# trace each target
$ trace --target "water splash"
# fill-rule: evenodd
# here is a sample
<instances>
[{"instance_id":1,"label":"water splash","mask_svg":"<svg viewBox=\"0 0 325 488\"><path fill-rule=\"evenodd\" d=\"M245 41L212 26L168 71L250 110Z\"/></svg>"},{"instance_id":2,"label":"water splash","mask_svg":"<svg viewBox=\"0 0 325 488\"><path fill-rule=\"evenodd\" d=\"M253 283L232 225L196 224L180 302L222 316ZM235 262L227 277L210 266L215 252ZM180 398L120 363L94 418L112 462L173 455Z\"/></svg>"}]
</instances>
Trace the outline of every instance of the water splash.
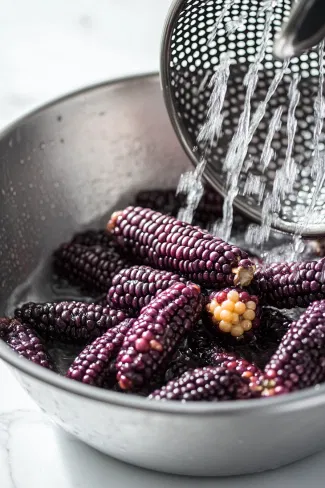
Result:
<instances>
[{"instance_id":1,"label":"water splash","mask_svg":"<svg viewBox=\"0 0 325 488\"><path fill-rule=\"evenodd\" d=\"M236 0L224 0L224 4L216 21L214 24L212 29L208 37L207 41L207 45L209 48L211 44L215 39L217 35L220 26L226 16L229 12L232 7L237 3Z\"/></svg>"},{"instance_id":2,"label":"water splash","mask_svg":"<svg viewBox=\"0 0 325 488\"><path fill-rule=\"evenodd\" d=\"M243 193L248 196L252 195L256 195L258 198L258 202L261 203L264 194L265 188L265 182L260 175L255 175L251 173L249 173L246 180Z\"/></svg>"},{"instance_id":3,"label":"water splash","mask_svg":"<svg viewBox=\"0 0 325 488\"><path fill-rule=\"evenodd\" d=\"M269 192L265 197L262 208L262 222L261 226L251 226L248 230L246 236L248 243L254 244L262 246L269 238L272 225L277 217L282 205L282 201L288 193L292 192L298 171L296 163L292 156L293 146L297 128L296 109L300 99L299 82L301 77L297 76L291 81L288 94L289 98L289 103L287 123L287 133L288 141L285 159L281 168L277 170L275 175L272 192Z\"/></svg>"},{"instance_id":4,"label":"water splash","mask_svg":"<svg viewBox=\"0 0 325 488\"><path fill-rule=\"evenodd\" d=\"M204 187L202 181L202 177L206 164L206 160L202 158L200 162L194 170L181 175L177 189L176 195L177 194L181 193L186 195L186 203L184 207L180 208L178 215L178 219L188 223L192 223L194 213L204 193Z\"/></svg>"},{"instance_id":5,"label":"water splash","mask_svg":"<svg viewBox=\"0 0 325 488\"><path fill-rule=\"evenodd\" d=\"M228 34L231 34L237 31L238 30L243 29L245 26L245 21L247 17L247 14L245 13L232 20L227 22L225 27Z\"/></svg>"},{"instance_id":6,"label":"water splash","mask_svg":"<svg viewBox=\"0 0 325 488\"><path fill-rule=\"evenodd\" d=\"M272 147L272 143L274 139L275 133L281 129L282 123L281 119L283 111L283 106L279 106L275 111L270 122L268 131L267 135L261 156L260 160L263 173L267 169L272 159L275 159L276 153Z\"/></svg>"},{"instance_id":7,"label":"water splash","mask_svg":"<svg viewBox=\"0 0 325 488\"><path fill-rule=\"evenodd\" d=\"M215 72L210 79L209 86L212 89L208 104L208 109L205 123L202 126L197 138L197 142L203 142L206 150L213 142L217 142L220 136L223 122L223 117L222 110L227 90L227 86L230 73L231 58L227 53L222 59Z\"/></svg>"},{"instance_id":8,"label":"water splash","mask_svg":"<svg viewBox=\"0 0 325 488\"><path fill-rule=\"evenodd\" d=\"M252 132L252 128L250 124L251 116L251 103L258 81L258 73L261 67L261 64L265 56L271 33L271 28L274 15L273 6L266 10L265 19L265 25L260 44L254 62L250 64L248 71L244 79L244 85L247 87L243 110L240 116L236 131L230 143L224 163L223 168L227 173L227 195L224 201L223 214L223 219L218 231L223 239L228 240L231 234L233 219L233 204L234 200L238 194L239 179L246 157L250 140L250 136ZM258 119L255 116L255 124Z\"/></svg>"},{"instance_id":9,"label":"water splash","mask_svg":"<svg viewBox=\"0 0 325 488\"><path fill-rule=\"evenodd\" d=\"M185 206L180 209L178 214L178 218L191 224L194 213L204 193L204 187L202 181L202 177L206 164L206 153L211 147L213 143L217 143L221 133L223 120L222 110L227 90L228 78L229 80L231 58L226 53L212 76L208 86L212 89L210 98L208 104L208 110L206 120L202 126L197 138L197 140L203 147L203 155L199 164L194 171L188 172L181 176L177 190L177 193L181 193L186 195L186 201Z\"/></svg>"}]
</instances>

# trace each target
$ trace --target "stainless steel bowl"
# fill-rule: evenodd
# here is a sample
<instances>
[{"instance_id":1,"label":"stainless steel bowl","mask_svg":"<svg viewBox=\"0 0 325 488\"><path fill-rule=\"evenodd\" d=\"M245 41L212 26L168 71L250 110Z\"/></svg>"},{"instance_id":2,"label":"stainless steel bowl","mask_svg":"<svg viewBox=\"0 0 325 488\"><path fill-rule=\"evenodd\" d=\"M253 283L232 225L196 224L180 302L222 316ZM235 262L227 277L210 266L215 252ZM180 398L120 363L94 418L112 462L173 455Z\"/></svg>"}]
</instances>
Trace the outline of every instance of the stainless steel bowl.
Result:
<instances>
[{"instance_id":1,"label":"stainless steel bowl","mask_svg":"<svg viewBox=\"0 0 325 488\"><path fill-rule=\"evenodd\" d=\"M2 136L0 142L0 172L1 176L0 207L0 313L4 313L13 290L30 276L52 249L82 227L105 221L109 212L139 189L176 184L179 174L191 166L171 128L164 106L157 74L100 85L71 95L40 109L12 125ZM111 456L139 466L170 473L205 476L245 474L278 467L319 451L325 447L325 386L278 398L257 401L189 404L151 402L144 398L128 396L83 385L31 364L0 343L0 357L14 369L18 381L45 412L66 430L93 447Z\"/></svg>"}]
</instances>

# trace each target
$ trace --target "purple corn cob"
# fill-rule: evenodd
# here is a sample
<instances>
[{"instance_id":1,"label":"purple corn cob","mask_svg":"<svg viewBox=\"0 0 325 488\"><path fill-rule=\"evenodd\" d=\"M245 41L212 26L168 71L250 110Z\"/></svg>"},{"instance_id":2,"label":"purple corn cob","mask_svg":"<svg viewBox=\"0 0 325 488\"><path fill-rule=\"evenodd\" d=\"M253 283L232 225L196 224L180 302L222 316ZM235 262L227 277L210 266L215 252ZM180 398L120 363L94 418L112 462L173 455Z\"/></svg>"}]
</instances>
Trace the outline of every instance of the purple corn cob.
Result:
<instances>
[{"instance_id":1,"label":"purple corn cob","mask_svg":"<svg viewBox=\"0 0 325 488\"><path fill-rule=\"evenodd\" d=\"M75 234L70 244L75 244L90 247L98 246L112 248L112 238L110 234L104 229L94 230L96 229L91 229Z\"/></svg>"},{"instance_id":2,"label":"purple corn cob","mask_svg":"<svg viewBox=\"0 0 325 488\"><path fill-rule=\"evenodd\" d=\"M148 305L153 298L159 293L167 289L177 282L186 282L186 280L178 275L172 272L156 270L147 266L135 266L121 270L115 275L112 281L112 285L108 291L107 302L116 308L128 310L131 309L139 312L144 306Z\"/></svg>"},{"instance_id":3,"label":"purple corn cob","mask_svg":"<svg viewBox=\"0 0 325 488\"><path fill-rule=\"evenodd\" d=\"M285 263L275 263L259 269L255 273L254 280L252 284L254 290L260 295L262 300L265 304L272 305L279 308L307 307L310 303L325 298L325 257L319 261L312 261Z\"/></svg>"},{"instance_id":4,"label":"purple corn cob","mask_svg":"<svg viewBox=\"0 0 325 488\"><path fill-rule=\"evenodd\" d=\"M211 358L213 366L224 366L227 370L236 372L243 378L249 380L250 384L255 383L261 376L262 372L256 365L251 363L246 360L241 358L237 358L231 353L221 353L215 354Z\"/></svg>"},{"instance_id":5,"label":"purple corn cob","mask_svg":"<svg viewBox=\"0 0 325 488\"><path fill-rule=\"evenodd\" d=\"M122 345L126 334L130 329L136 319L127 319L113 328L105 332L102 336L97 338L94 342L90 344L79 354L70 367L66 375L68 378L88 384L100 387L112 387L116 381L116 373L114 361L113 361Z\"/></svg>"},{"instance_id":6,"label":"purple corn cob","mask_svg":"<svg viewBox=\"0 0 325 488\"><path fill-rule=\"evenodd\" d=\"M201 298L199 286L191 283L176 283L167 290L162 292L153 299L149 305L142 310L140 316L134 323L132 328L127 334L117 359L117 379L122 390L131 390L150 381L159 368L171 358L184 335L191 330L201 310Z\"/></svg>"},{"instance_id":7,"label":"purple corn cob","mask_svg":"<svg viewBox=\"0 0 325 488\"><path fill-rule=\"evenodd\" d=\"M123 211L114 213L108 224L107 229L111 231L119 245L134 255L145 260L150 264L159 269L174 271L183 275L193 282L215 288L225 287L231 285L248 286L253 278L255 266L247 257L247 253L196 227L163 214L139 207L128 207Z\"/></svg>"},{"instance_id":8,"label":"purple corn cob","mask_svg":"<svg viewBox=\"0 0 325 488\"><path fill-rule=\"evenodd\" d=\"M75 244L64 244L54 253L54 266L59 274L80 285L88 286L95 290L106 292L111 285L113 276L128 264L125 258L120 255L114 246L104 248L100 246L89 248Z\"/></svg>"},{"instance_id":9,"label":"purple corn cob","mask_svg":"<svg viewBox=\"0 0 325 488\"><path fill-rule=\"evenodd\" d=\"M34 363L51 370L55 370L54 365L42 342L35 332L27 326L16 319L0 318L0 337L7 345L21 356L29 360Z\"/></svg>"},{"instance_id":10,"label":"purple corn cob","mask_svg":"<svg viewBox=\"0 0 325 488\"><path fill-rule=\"evenodd\" d=\"M234 370L229 370L223 366L207 366L209 367L200 368L184 373L181 377L176 380L171 381L165 386L160 389L153 392L148 399L161 400L176 400L185 402L190 401L216 401L239 400L253 398L254 394L250 389L248 379L244 378Z\"/></svg>"},{"instance_id":11,"label":"purple corn cob","mask_svg":"<svg viewBox=\"0 0 325 488\"><path fill-rule=\"evenodd\" d=\"M86 343L101 335L109 329L117 325L127 317L123 311L113 309L99 305L73 301L69 302L65 302L55 303L36 303L30 302L15 310L15 317L27 324L34 330L35 330L43 337L60 340L62 342Z\"/></svg>"},{"instance_id":12,"label":"purple corn cob","mask_svg":"<svg viewBox=\"0 0 325 488\"><path fill-rule=\"evenodd\" d=\"M283 338L276 352L265 367L261 386L263 390L262 395L267 396L271 396L294 391L313 386L325 380L325 300L319 302L315 302L307 308L298 321L292 323Z\"/></svg>"}]
</instances>

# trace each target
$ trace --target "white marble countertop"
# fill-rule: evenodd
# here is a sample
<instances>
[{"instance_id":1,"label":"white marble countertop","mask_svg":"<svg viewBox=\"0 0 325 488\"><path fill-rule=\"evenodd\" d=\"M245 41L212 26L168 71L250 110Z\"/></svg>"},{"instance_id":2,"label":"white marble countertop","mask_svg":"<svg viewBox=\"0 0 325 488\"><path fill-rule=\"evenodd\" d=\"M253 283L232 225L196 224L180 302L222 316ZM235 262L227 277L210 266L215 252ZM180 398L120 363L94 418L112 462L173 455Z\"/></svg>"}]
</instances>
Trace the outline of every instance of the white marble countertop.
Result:
<instances>
[{"instance_id":1,"label":"white marble countertop","mask_svg":"<svg viewBox=\"0 0 325 488\"><path fill-rule=\"evenodd\" d=\"M28 0L2 0L0 12L0 64L1 68L0 87L0 126L2 127L29 110L60 95L86 85L129 74L158 70L160 33L170 0L95 0ZM185 488L197 487L252 488L262 486L266 488L307 488L323 488L325 476L325 452L296 464L279 470L258 475L237 478L200 480L163 475L138 469L108 458L86 446L65 433L49 421L21 388L12 374L4 364L0 363L0 488L95 488L105 486L116 488L132 487L151 488Z\"/></svg>"}]
</instances>

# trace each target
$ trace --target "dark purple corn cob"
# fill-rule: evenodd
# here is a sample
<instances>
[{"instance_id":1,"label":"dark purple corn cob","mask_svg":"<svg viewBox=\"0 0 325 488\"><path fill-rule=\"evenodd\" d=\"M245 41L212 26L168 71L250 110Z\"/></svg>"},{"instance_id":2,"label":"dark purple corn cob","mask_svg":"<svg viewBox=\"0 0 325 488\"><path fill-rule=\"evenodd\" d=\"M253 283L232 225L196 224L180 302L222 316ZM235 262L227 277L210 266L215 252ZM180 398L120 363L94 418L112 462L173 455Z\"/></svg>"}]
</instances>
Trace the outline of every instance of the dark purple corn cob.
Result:
<instances>
[{"instance_id":1,"label":"dark purple corn cob","mask_svg":"<svg viewBox=\"0 0 325 488\"><path fill-rule=\"evenodd\" d=\"M285 263L275 263L259 269L255 272L254 280L252 284L253 289L258 293L264 303L279 308L307 307L310 303L325 298L325 257L319 261L312 261Z\"/></svg>"},{"instance_id":2,"label":"dark purple corn cob","mask_svg":"<svg viewBox=\"0 0 325 488\"><path fill-rule=\"evenodd\" d=\"M163 291L153 299L149 305L142 310L140 315L127 335L117 358L117 377L120 387L124 390L131 390L148 382L158 370L162 366L171 358L180 342L187 332L191 330L201 310L201 298L199 286L191 283L176 283L167 290Z\"/></svg>"},{"instance_id":3,"label":"dark purple corn cob","mask_svg":"<svg viewBox=\"0 0 325 488\"><path fill-rule=\"evenodd\" d=\"M100 337L90 344L79 354L70 367L66 375L68 378L88 384L100 387L112 387L116 381L116 373L115 364L113 361L122 345L126 334L130 330L135 319L127 319L121 323L107 331Z\"/></svg>"},{"instance_id":4,"label":"dark purple corn cob","mask_svg":"<svg viewBox=\"0 0 325 488\"><path fill-rule=\"evenodd\" d=\"M83 303L74 301L70 302L64 302L55 303L28 303L15 310L15 317L27 324L34 330L35 330L43 337L60 340L62 342L72 342L84 344L92 340L101 335L109 329L117 325L124 320L128 316L122 311L113 309L108 306L104 307L100 305Z\"/></svg>"},{"instance_id":5,"label":"dark purple corn cob","mask_svg":"<svg viewBox=\"0 0 325 488\"><path fill-rule=\"evenodd\" d=\"M165 386L160 389L153 392L148 399L161 400L176 400L185 402L190 401L215 401L238 400L253 398L254 394L250 389L248 379L244 378L234 370L230 370L223 366L207 366L209 367L199 368L185 373L179 378L170 382Z\"/></svg>"},{"instance_id":6,"label":"dark purple corn cob","mask_svg":"<svg viewBox=\"0 0 325 488\"><path fill-rule=\"evenodd\" d=\"M16 319L0 318L0 337L7 345L21 356L29 360L34 363L51 370L55 370L54 365L42 342L35 332L27 326Z\"/></svg>"},{"instance_id":7,"label":"dark purple corn cob","mask_svg":"<svg viewBox=\"0 0 325 488\"><path fill-rule=\"evenodd\" d=\"M178 282L186 282L186 280L178 275L172 272L156 270L147 266L135 266L123 269L115 275L112 281L112 285L109 290L107 296L107 302L116 308L128 310L131 309L139 312L144 306L148 305L153 298L159 293L167 289L174 284Z\"/></svg>"},{"instance_id":8,"label":"dark purple corn cob","mask_svg":"<svg viewBox=\"0 0 325 488\"><path fill-rule=\"evenodd\" d=\"M248 380L251 388L255 388L255 385L258 381L262 374L262 372L256 365L251 363L244 359L240 358L239 359L235 358L233 354L229 353L221 353L213 355L212 359L212 366L221 366L225 367L229 371L233 371L239 374L244 379Z\"/></svg>"},{"instance_id":9,"label":"dark purple corn cob","mask_svg":"<svg viewBox=\"0 0 325 488\"><path fill-rule=\"evenodd\" d=\"M107 228L111 231L119 245L134 255L145 260L156 268L173 271L182 274L192 281L209 287L218 288L235 285L242 286L248 286L253 278L255 266L247 257L247 253L196 227L163 214L139 207L128 207L123 211L114 213L109 222Z\"/></svg>"},{"instance_id":10,"label":"dark purple corn cob","mask_svg":"<svg viewBox=\"0 0 325 488\"><path fill-rule=\"evenodd\" d=\"M95 290L106 292L111 285L113 276L122 269L128 265L126 259L120 255L114 246L104 248L100 246L90 248L74 244L64 244L54 253L54 266L56 270L60 274L77 284L89 287Z\"/></svg>"},{"instance_id":11,"label":"dark purple corn cob","mask_svg":"<svg viewBox=\"0 0 325 488\"><path fill-rule=\"evenodd\" d=\"M325 380L325 300L311 304L301 316L298 321L292 323L283 338L276 352L265 367L263 378L261 382L262 396L271 396L294 391L313 386Z\"/></svg>"},{"instance_id":12,"label":"dark purple corn cob","mask_svg":"<svg viewBox=\"0 0 325 488\"><path fill-rule=\"evenodd\" d=\"M221 291L214 291L210 294L208 303L206 309L213 324L223 333L229 333L234 337L242 337L245 333L257 328L260 324L259 314L260 314L258 303L259 303L258 297L254 295L250 295L248 292L238 288L228 288Z\"/></svg>"},{"instance_id":13,"label":"dark purple corn cob","mask_svg":"<svg viewBox=\"0 0 325 488\"><path fill-rule=\"evenodd\" d=\"M94 230L96 229L91 229L75 234L72 239L70 244L75 244L84 246L89 247L99 246L111 248L112 246L112 238L110 234L104 229Z\"/></svg>"}]
</instances>

